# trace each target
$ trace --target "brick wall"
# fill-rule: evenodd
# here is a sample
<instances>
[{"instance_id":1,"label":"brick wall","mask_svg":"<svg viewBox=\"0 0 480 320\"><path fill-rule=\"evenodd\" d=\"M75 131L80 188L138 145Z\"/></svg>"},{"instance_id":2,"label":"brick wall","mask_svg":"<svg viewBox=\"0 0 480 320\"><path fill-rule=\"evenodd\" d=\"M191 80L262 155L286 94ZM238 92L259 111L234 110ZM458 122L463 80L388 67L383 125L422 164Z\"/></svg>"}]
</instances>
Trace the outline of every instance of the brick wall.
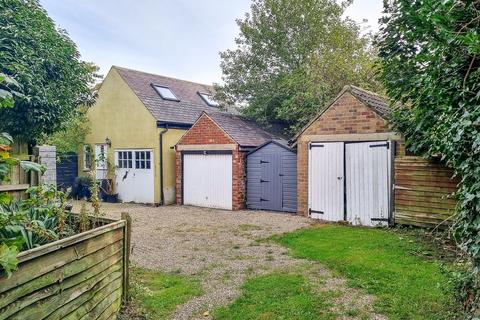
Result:
<instances>
[{"instance_id":1,"label":"brick wall","mask_svg":"<svg viewBox=\"0 0 480 320\"><path fill-rule=\"evenodd\" d=\"M298 139L297 150L297 176L298 214L308 216L308 140L302 139L305 135L324 135L347 134L360 134L390 132L387 122L358 100L348 92L345 92L329 109L322 114L322 116L309 126Z\"/></svg>"},{"instance_id":2,"label":"brick wall","mask_svg":"<svg viewBox=\"0 0 480 320\"><path fill-rule=\"evenodd\" d=\"M246 181L245 172L245 153L240 151L237 143L231 138L212 120L208 116L204 114L180 140L176 145L204 145L227 144L232 144L236 146L232 153L232 185L232 206L233 210L239 210L245 208L245 185ZM176 200L177 204L183 204L182 193L182 156L181 151L176 151Z\"/></svg>"}]
</instances>

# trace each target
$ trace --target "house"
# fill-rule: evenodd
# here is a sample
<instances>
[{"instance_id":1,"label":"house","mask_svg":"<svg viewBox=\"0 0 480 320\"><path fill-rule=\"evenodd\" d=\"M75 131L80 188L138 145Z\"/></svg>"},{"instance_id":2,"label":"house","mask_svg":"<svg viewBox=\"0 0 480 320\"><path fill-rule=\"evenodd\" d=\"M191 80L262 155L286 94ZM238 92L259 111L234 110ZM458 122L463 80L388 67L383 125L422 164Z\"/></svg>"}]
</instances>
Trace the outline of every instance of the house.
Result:
<instances>
[{"instance_id":1,"label":"house","mask_svg":"<svg viewBox=\"0 0 480 320\"><path fill-rule=\"evenodd\" d=\"M233 210L245 209L246 183L246 154L261 145L273 139L279 139L277 135L268 132L257 124L242 117L222 112L203 112L191 128L179 141L176 146L177 186L177 204L182 204Z\"/></svg>"},{"instance_id":2,"label":"house","mask_svg":"<svg viewBox=\"0 0 480 320\"><path fill-rule=\"evenodd\" d=\"M79 155L79 176L89 170L94 158L96 179L114 178L114 186L119 195L120 200L144 203L170 204L175 202L175 151L173 147L204 111L217 111L218 105L210 98L213 90L211 86L113 66L108 73L99 89L97 102L88 111L91 130Z\"/></svg>"},{"instance_id":3,"label":"house","mask_svg":"<svg viewBox=\"0 0 480 320\"><path fill-rule=\"evenodd\" d=\"M451 179L452 172L433 159L424 159L406 154L402 136L393 131L388 124L386 117L390 109L388 99L363 89L353 86L346 86L333 101L310 121L291 142L297 149L297 181L298 213L312 218L330 221L347 221L355 225L384 225L398 223L432 227L451 216L454 211L455 201L447 197L456 190L456 181Z\"/></svg>"},{"instance_id":4,"label":"house","mask_svg":"<svg viewBox=\"0 0 480 320\"><path fill-rule=\"evenodd\" d=\"M284 141L272 140L261 145L247 154L247 208L249 209L296 213L297 209L297 160L296 151L291 149Z\"/></svg>"}]
</instances>

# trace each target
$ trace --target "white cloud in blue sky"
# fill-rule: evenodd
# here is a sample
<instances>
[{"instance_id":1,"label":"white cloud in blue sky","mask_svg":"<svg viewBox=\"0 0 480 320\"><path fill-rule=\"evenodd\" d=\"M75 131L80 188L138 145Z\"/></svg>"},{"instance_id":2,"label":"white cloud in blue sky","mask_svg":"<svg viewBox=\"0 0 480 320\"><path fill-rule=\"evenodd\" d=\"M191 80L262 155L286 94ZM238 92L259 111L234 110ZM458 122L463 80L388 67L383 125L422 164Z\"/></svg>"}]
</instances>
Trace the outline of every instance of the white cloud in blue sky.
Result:
<instances>
[{"instance_id":1,"label":"white cloud in blue sky","mask_svg":"<svg viewBox=\"0 0 480 320\"><path fill-rule=\"evenodd\" d=\"M99 66L101 74L106 74L111 65L115 65L204 83L221 82L221 76L219 52L234 47L234 38L239 34L235 19L243 17L249 9L250 0L129 0L41 0L40 2L59 27L66 29L78 47L84 60L93 62ZM379 28L376 22L380 16L382 8L382 0L356 0L346 13L358 22L368 18L371 30L375 31Z\"/></svg>"}]
</instances>

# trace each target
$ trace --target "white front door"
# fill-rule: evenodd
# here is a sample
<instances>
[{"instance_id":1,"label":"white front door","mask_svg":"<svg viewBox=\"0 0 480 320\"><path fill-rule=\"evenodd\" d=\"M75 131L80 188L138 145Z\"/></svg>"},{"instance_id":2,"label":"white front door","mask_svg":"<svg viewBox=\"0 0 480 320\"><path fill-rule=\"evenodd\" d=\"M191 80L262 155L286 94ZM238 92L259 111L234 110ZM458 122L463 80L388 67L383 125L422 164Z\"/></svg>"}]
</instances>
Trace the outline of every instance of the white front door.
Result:
<instances>
[{"instance_id":1,"label":"white front door","mask_svg":"<svg viewBox=\"0 0 480 320\"><path fill-rule=\"evenodd\" d=\"M384 141L375 141L373 142L363 142L347 143L345 146L345 156L346 188L347 220L355 225L362 225L371 226L388 224L389 212L391 180L390 179L391 161L390 142Z\"/></svg>"},{"instance_id":2,"label":"white front door","mask_svg":"<svg viewBox=\"0 0 480 320\"><path fill-rule=\"evenodd\" d=\"M108 148L106 144L96 144L95 147L95 161L96 179L106 179L107 177L107 148Z\"/></svg>"},{"instance_id":3,"label":"white front door","mask_svg":"<svg viewBox=\"0 0 480 320\"><path fill-rule=\"evenodd\" d=\"M309 190L309 211L312 218L320 219L330 221L337 221L344 220L344 178L343 174L344 158L344 146L342 142L327 142L325 143L311 143L309 146L309 182L308 186Z\"/></svg>"},{"instance_id":4,"label":"white front door","mask_svg":"<svg viewBox=\"0 0 480 320\"><path fill-rule=\"evenodd\" d=\"M120 200L124 202L151 203L154 203L154 171L153 152L152 150L138 149L126 149L124 150L116 150L115 154L116 170L116 185Z\"/></svg>"},{"instance_id":5,"label":"white front door","mask_svg":"<svg viewBox=\"0 0 480 320\"><path fill-rule=\"evenodd\" d=\"M232 210L232 154L183 154L183 201L185 205L190 205L225 209Z\"/></svg>"}]
</instances>

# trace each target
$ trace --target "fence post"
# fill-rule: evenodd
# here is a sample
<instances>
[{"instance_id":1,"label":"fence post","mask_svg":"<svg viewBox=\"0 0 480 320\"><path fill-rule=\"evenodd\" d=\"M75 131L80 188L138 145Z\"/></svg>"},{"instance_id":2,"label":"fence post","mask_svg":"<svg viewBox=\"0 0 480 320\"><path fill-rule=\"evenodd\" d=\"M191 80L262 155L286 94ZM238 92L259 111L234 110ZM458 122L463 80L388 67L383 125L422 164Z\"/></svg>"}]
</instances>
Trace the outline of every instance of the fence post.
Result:
<instances>
[{"instance_id":1,"label":"fence post","mask_svg":"<svg viewBox=\"0 0 480 320\"><path fill-rule=\"evenodd\" d=\"M128 301L130 299L129 292L129 270L130 260L131 240L132 220L129 214L125 212L121 212L121 219L125 221L124 242L124 254L123 287L123 297L124 301Z\"/></svg>"}]
</instances>

